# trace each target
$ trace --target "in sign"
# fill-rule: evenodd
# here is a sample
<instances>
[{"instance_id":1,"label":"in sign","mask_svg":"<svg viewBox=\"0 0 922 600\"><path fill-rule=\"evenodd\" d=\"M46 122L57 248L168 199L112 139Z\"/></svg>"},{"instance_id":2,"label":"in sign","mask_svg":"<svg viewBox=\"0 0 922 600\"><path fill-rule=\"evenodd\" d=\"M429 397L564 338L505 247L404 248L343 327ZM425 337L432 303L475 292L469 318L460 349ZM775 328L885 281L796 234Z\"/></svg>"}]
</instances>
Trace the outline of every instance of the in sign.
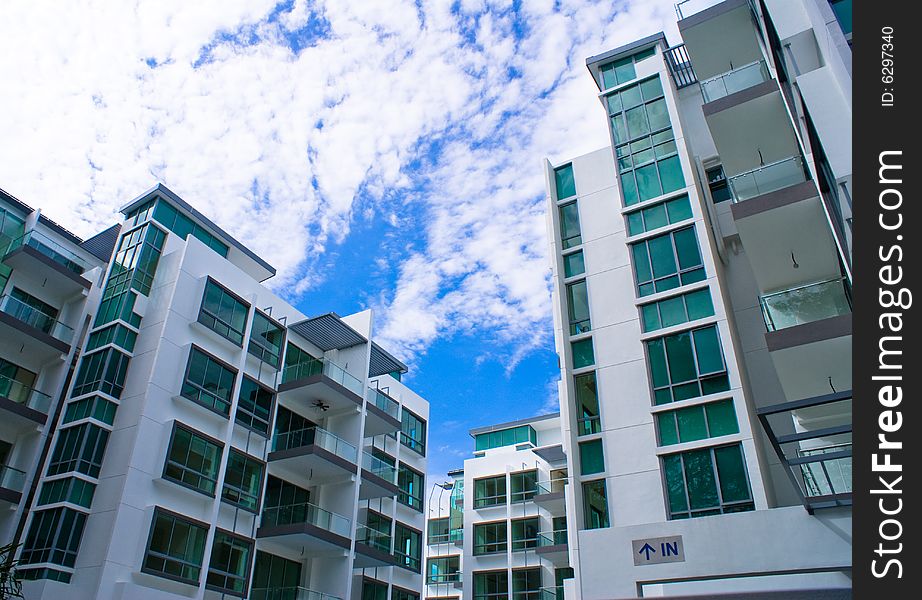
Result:
<instances>
[{"instance_id":1,"label":"in sign","mask_svg":"<svg viewBox=\"0 0 922 600\"><path fill-rule=\"evenodd\" d=\"M682 536L665 537L632 540L632 547L635 566L685 561Z\"/></svg>"}]
</instances>

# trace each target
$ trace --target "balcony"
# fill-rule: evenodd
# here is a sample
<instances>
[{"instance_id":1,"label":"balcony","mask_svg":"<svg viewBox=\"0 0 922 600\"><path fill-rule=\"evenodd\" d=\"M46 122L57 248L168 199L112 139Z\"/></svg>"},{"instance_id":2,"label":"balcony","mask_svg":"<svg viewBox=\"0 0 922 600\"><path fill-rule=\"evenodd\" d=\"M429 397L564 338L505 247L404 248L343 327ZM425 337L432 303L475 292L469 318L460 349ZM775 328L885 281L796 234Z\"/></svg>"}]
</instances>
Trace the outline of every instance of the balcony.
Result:
<instances>
[{"instance_id":1,"label":"balcony","mask_svg":"<svg viewBox=\"0 0 922 600\"><path fill-rule=\"evenodd\" d=\"M351 519L306 502L265 508L256 535L261 547L270 551L274 550L283 554L293 552L308 557L327 555L342 555L350 549Z\"/></svg>"},{"instance_id":2,"label":"balcony","mask_svg":"<svg viewBox=\"0 0 922 600\"><path fill-rule=\"evenodd\" d=\"M564 600L564 596L563 585L558 587L542 587L540 590L540 600Z\"/></svg>"},{"instance_id":3,"label":"balcony","mask_svg":"<svg viewBox=\"0 0 922 600\"><path fill-rule=\"evenodd\" d=\"M734 69L701 82L702 95L706 104L770 80L771 75L764 60L759 60Z\"/></svg>"},{"instance_id":4,"label":"balcony","mask_svg":"<svg viewBox=\"0 0 922 600\"><path fill-rule=\"evenodd\" d=\"M811 514L818 509L852 505L852 394L849 390L832 394L765 407L757 410L758 417L804 506Z\"/></svg>"},{"instance_id":5,"label":"balcony","mask_svg":"<svg viewBox=\"0 0 922 600\"><path fill-rule=\"evenodd\" d=\"M356 447L320 427L314 426L286 432L276 432L268 458L270 470L287 479L314 485L346 481L357 474L357 451Z\"/></svg>"},{"instance_id":6,"label":"balcony","mask_svg":"<svg viewBox=\"0 0 922 600\"><path fill-rule=\"evenodd\" d=\"M365 437L373 437L378 435L394 433L402 427L399 415L399 403L380 389L368 388L367 397L365 427Z\"/></svg>"},{"instance_id":7,"label":"balcony","mask_svg":"<svg viewBox=\"0 0 922 600\"><path fill-rule=\"evenodd\" d=\"M19 470L5 465L0 465L0 503L7 503L14 506L19 504L24 489L26 476L25 472Z\"/></svg>"},{"instance_id":8,"label":"balcony","mask_svg":"<svg viewBox=\"0 0 922 600\"><path fill-rule=\"evenodd\" d=\"M548 560L556 564L562 565L568 563L568 551L567 530L558 530L553 532L543 533L539 533L537 540L536 554L543 559Z\"/></svg>"},{"instance_id":9,"label":"balcony","mask_svg":"<svg viewBox=\"0 0 922 600\"><path fill-rule=\"evenodd\" d=\"M705 80L727 71L729 63L740 65L748 64L761 58L761 52L756 28L753 21L749 0L727 0L715 4L712 0L685 0L676 4L679 31L691 57L692 63L700 81Z\"/></svg>"},{"instance_id":10,"label":"balcony","mask_svg":"<svg viewBox=\"0 0 922 600\"><path fill-rule=\"evenodd\" d=\"M426 576L426 585L443 585L450 584L456 588L460 588L462 584L463 571L454 571L456 572L442 573L428 573Z\"/></svg>"},{"instance_id":11,"label":"balcony","mask_svg":"<svg viewBox=\"0 0 922 600\"><path fill-rule=\"evenodd\" d=\"M11 242L4 252L2 262L12 268L30 272L40 279L52 279L55 283L55 288L65 291L69 296L89 289L92 283L81 275L92 268L87 261L41 232L34 230L30 230Z\"/></svg>"},{"instance_id":12,"label":"balcony","mask_svg":"<svg viewBox=\"0 0 922 600\"><path fill-rule=\"evenodd\" d=\"M324 359L315 359L308 362L286 366L280 374L277 397L280 403L291 408L319 407L329 416L351 412L358 412L362 405L363 385L361 381L331 361Z\"/></svg>"},{"instance_id":13,"label":"balcony","mask_svg":"<svg viewBox=\"0 0 922 600\"><path fill-rule=\"evenodd\" d=\"M852 312L850 287L846 278L835 278L761 296L760 303L767 331L772 332L820 320L848 314Z\"/></svg>"},{"instance_id":14,"label":"balcony","mask_svg":"<svg viewBox=\"0 0 922 600\"><path fill-rule=\"evenodd\" d=\"M392 537L389 533L379 531L361 524L356 530L356 538L354 568L369 568L394 566L397 562L391 552Z\"/></svg>"},{"instance_id":15,"label":"balcony","mask_svg":"<svg viewBox=\"0 0 922 600\"><path fill-rule=\"evenodd\" d=\"M11 418L27 426L42 425L46 422L52 399L51 397L20 382L0 375L0 409L5 409Z\"/></svg>"},{"instance_id":16,"label":"balcony","mask_svg":"<svg viewBox=\"0 0 922 600\"><path fill-rule=\"evenodd\" d=\"M249 598L252 600L343 600L336 596L315 591L302 587L273 587L269 588L252 588Z\"/></svg>"},{"instance_id":17,"label":"balcony","mask_svg":"<svg viewBox=\"0 0 922 600\"><path fill-rule=\"evenodd\" d=\"M804 182L808 179L803 160L800 156L793 156L729 177L728 181L732 192L734 202L740 202L796 185Z\"/></svg>"},{"instance_id":18,"label":"balcony","mask_svg":"<svg viewBox=\"0 0 922 600\"><path fill-rule=\"evenodd\" d=\"M363 451L362 456L362 479L360 489L360 500L396 496L399 490L397 486L397 471L395 467L367 452Z\"/></svg>"},{"instance_id":19,"label":"balcony","mask_svg":"<svg viewBox=\"0 0 922 600\"><path fill-rule=\"evenodd\" d=\"M536 489L536 493L532 499L537 505L555 515L563 515L565 511L565 487L567 483L567 479L556 479L554 480L537 482Z\"/></svg>"},{"instance_id":20,"label":"balcony","mask_svg":"<svg viewBox=\"0 0 922 600\"><path fill-rule=\"evenodd\" d=\"M70 344L74 335L74 330L61 322L55 317L47 314L9 295L2 295L0 299L0 339L16 340L16 346L20 346L21 341L27 342L23 351L37 355L42 362L57 355L66 354L70 351Z\"/></svg>"}]
</instances>

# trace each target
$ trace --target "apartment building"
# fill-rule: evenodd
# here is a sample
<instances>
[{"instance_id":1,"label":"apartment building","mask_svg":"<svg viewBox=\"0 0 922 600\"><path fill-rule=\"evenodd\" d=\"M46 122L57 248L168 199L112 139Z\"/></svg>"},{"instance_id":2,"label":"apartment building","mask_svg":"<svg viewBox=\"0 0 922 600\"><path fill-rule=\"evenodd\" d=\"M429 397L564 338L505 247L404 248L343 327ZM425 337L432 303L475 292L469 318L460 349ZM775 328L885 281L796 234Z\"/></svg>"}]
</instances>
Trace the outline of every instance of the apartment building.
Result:
<instances>
[{"instance_id":1,"label":"apartment building","mask_svg":"<svg viewBox=\"0 0 922 600\"><path fill-rule=\"evenodd\" d=\"M728 0L706 8L687 1L676 6L683 43L670 46L662 32L586 60L609 124L611 146L569 161L546 164L556 340L563 373L560 385L562 442L571 479L566 492L570 561L575 577L564 582L564 598L604 599L660 595L777 592L788 598L810 598L820 590L832 597L846 596L850 587L851 551L851 99L850 21L842 3L822 0Z\"/></svg>"},{"instance_id":2,"label":"apartment building","mask_svg":"<svg viewBox=\"0 0 922 600\"><path fill-rule=\"evenodd\" d=\"M0 218L7 249L3 261L2 407L16 418L4 419L5 458L3 500L18 507L3 517L4 540L20 543L18 569L26 598L254 598L262 600L419 599L421 590L428 403L400 381L407 368L374 340L371 310L339 318L334 312L307 317L263 285L276 270L168 189L160 184L123 207L123 222L84 242L7 196Z\"/></svg>"},{"instance_id":3,"label":"apartment building","mask_svg":"<svg viewBox=\"0 0 922 600\"><path fill-rule=\"evenodd\" d=\"M568 561L567 521L563 492L567 482L566 459L562 451L559 413L473 429L470 433L474 440L474 456L464 461L464 467L449 474L452 480L433 486L428 513L426 562L426 599L456 599L491 600L511 597L517 600L539 600L556 597L564 579L573 576Z\"/></svg>"}]
</instances>

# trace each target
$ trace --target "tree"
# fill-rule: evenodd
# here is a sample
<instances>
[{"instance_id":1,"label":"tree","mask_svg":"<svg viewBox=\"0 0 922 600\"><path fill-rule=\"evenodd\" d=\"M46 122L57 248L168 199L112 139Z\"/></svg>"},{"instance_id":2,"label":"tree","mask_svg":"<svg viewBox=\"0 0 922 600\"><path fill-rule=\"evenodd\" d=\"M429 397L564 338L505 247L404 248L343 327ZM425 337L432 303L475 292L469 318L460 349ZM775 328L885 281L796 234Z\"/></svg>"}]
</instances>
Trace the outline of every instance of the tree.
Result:
<instances>
[{"instance_id":1,"label":"tree","mask_svg":"<svg viewBox=\"0 0 922 600\"><path fill-rule=\"evenodd\" d=\"M15 557L16 546L12 544L8 544L0 548L0 600L4 600L18 598L23 598L22 591L22 585L18 577L17 570L18 561Z\"/></svg>"}]
</instances>

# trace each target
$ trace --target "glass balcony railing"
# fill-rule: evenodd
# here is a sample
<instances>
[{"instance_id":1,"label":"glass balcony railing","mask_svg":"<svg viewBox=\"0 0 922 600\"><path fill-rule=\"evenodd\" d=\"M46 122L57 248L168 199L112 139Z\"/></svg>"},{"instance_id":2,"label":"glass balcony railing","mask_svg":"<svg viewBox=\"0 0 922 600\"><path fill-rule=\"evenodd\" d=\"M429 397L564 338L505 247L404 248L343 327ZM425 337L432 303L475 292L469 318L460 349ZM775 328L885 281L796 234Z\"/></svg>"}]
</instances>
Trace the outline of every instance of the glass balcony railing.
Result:
<instances>
[{"instance_id":1,"label":"glass balcony railing","mask_svg":"<svg viewBox=\"0 0 922 600\"><path fill-rule=\"evenodd\" d=\"M567 530L557 530L552 532L540 533L538 534L537 543L538 547L544 547L560 545L567 545Z\"/></svg>"},{"instance_id":2,"label":"glass balcony railing","mask_svg":"<svg viewBox=\"0 0 922 600\"><path fill-rule=\"evenodd\" d=\"M25 472L5 465L0 465L0 488L6 489L21 493L23 491L26 477Z\"/></svg>"},{"instance_id":3,"label":"glass balcony railing","mask_svg":"<svg viewBox=\"0 0 922 600\"><path fill-rule=\"evenodd\" d=\"M399 420L399 403L395 400L381 391L373 388L369 388L368 393L368 402L394 418Z\"/></svg>"},{"instance_id":4,"label":"glass balcony railing","mask_svg":"<svg viewBox=\"0 0 922 600\"><path fill-rule=\"evenodd\" d=\"M0 396L38 411L47 414L49 410L51 402L51 397L28 386L18 381L14 380L0 374Z\"/></svg>"},{"instance_id":5,"label":"glass balcony railing","mask_svg":"<svg viewBox=\"0 0 922 600\"><path fill-rule=\"evenodd\" d=\"M356 531L356 542L376 549L389 554L391 551L391 544L392 538L389 533L380 531L369 527L365 525L359 525Z\"/></svg>"},{"instance_id":6,"label":"glass balcony railing","mask_svg":"<svg viewBox=\"0 0 922 600\"><path fill-rule=\"evenodd\" d=\"M51 316L9 295L0 296L0 310L25 323L61 341L69 344L73 338L74 330Z\"/></svg>"},{"instance_id":7,"label":"glass balcony railing","mask_svg":"<svg viewBox=\"0 0 922 600\"><path fill-rule=\"evenodd\" d=\"M311 445L316 445L352 463L357 461L357 448L331 433L317 426L313 426L286 432L276 432L273 441L273 451L279 451Z\"/></svg>"},{"instance_id":8,"label":"glass balcony railing","mask_svg":"<svg viewBox=\"0 0 922 600\"><path fill-rule=\"evenodd\" d=\"M368 452L363 451L362 464L362 468L396 486L397 481L397 469L383 460L375 456Z\"/></svg>"},{"instance_id":9,"label":"glass balcony railing","mask_svg":"<svg viewBox=\"0 0 922 600\"><path fill-rule=\"evenodd\" d=\"M675 9L678 19L681 20L687 18L712 6L716 3L715 0L681 0L675 4Z\"/></svg>"},{"instance_id":10,"label":"glass balcony railing","mask_svg":"<svg viewBox=\"0 0 922 600\"><path fill-rule=\"evenodd\" d=\"M711 102L737 92L744 90L771 79L771 75L765 62L760 60L729 71L701 82L702 93L705 102Z\"/></svg>"},{"instance_id":11,"label":"glass balcony railing","mask_svg":"<svg viewBox=\"0 0 922 600\"><path fill-rule=\"evenodd\" d=\"M326 359L316 359L306 362L286 366L282 373L282 382L288 382L320 374L324 375L360 396L363 392L363 385L360 380L347 372L341 367Z\"/></svg>"},{"instance_id":12,"label":"glass balcony railing","mask_svg":"<svg viewBox=\"0 0 922 600\"><path fill-rule=\"evenodd\" d=\"M805 491L807 497L812 497L848 493L852 492L852 456L840 456L844 452L851 453L852 445L848 443L798 451L801 457L814 457L836 453L838 457L827 460L822 460L801 465Z\"/></svg>"},{"instance_id":13,"label":"glass balcony railing","mask_svg":"<svg viewBox=\"0 0 922 600\"><path fill-rule=\"evenodd\" d=\"M548 481L538 481L536 487L536 495L557 493L561 493L565 491L565 487L567 483L567 479L561 478Z\"/></svg>"},{"instance_id":14,"label":"glass balcony railing","mask_svg":"<svg viewBox=\"0 0 922 600\"><path fill-rule=\"evenodd\" d=\"M449 583L460 583L462 580L462 571L455 571L457 572L439 573L428 573L426 577L426 583L429 585L435 585Z\"/></svg>"},{"instance_id":15,"label":"glass balcony railing","mask_svg":"<svg viewBox=\"0 0 922 600\"><path fill-rule=\"evenodd\" d=\"M310 524L343 537L349 538L351 534L351 519L341 515L328 511L308 502L266 507L262 513L261 526L281 526L305 523Z\"/></svg>"},{"instance_id":16,"label":"glass balcony railing","mask_svg":"<svg viewBox=\"0 0 922 600\"><path fill-rule=\"evenodd\" d=\"M733 194L733 202L740 202L807 181L803 160L800 156L792 156L728 178L729 184Z\"/></svg>"},{"instance_id":17,"label":"glass balcony railing","mask_svg":"<svg viewBox=\"0 0 922 600\"><path fill-rule=\"evenodd\" d=\"M251 600L343 600L336 596L315 591L302 587L273 587L264 588L253 588L249 596Z\"/></svg>"},{"instance_id":18,"label":"glass balcony railing","mask_svg":"<svg viewBox=\"0 0 922 600\"><path fill-rule=\"evenodd\" d=\"M12 241L4 253L5 255L24 245L33 248L74 273L81 275L90 268L89 264L79 256L41 232L31 229Z\"/></svg>"},{"instance_id":19,"label":"glass balcony railing","mask_svg":"<svg viewBox=\"0 0 922 600\"><path fill-rule=\"evenodd\" d=\"M783 291L777 292L760 297L760 302L766 327L769 332L846 314L851 312L851 296L847 278L837 278L830 280L806 285Z\"/></svg>"}]
</instances>

